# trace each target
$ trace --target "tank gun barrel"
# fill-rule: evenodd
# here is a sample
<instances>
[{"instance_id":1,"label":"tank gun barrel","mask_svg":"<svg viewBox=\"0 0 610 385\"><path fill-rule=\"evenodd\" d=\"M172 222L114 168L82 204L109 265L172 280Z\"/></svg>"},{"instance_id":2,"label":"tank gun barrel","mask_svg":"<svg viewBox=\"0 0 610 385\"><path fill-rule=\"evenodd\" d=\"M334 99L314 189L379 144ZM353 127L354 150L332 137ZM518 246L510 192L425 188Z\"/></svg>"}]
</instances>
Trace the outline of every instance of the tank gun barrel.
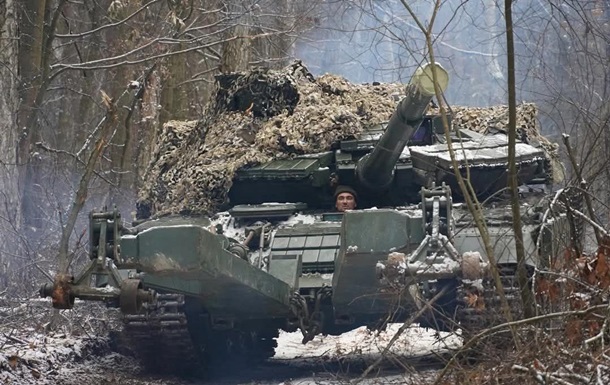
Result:
<instances>
[{"instance_id":1,"label":"tank gun barrel","mask_svg":"<svg viewBox=\"0 0 610 385\"><path fill-rule=\"evenodd\" d=\"M446 89L448 82L448 74L438 63L428 63L416 71L411 81L406 88L405 97L400 101L389 122L384 133L376 145L372 152L360 159L356 169L356 174L359 182L367 188L373 190L385 189L393 181L394 168L404 148L422 123L424 115L435 93L434 78L442 93Z\"/></svg>"}]
</instances>

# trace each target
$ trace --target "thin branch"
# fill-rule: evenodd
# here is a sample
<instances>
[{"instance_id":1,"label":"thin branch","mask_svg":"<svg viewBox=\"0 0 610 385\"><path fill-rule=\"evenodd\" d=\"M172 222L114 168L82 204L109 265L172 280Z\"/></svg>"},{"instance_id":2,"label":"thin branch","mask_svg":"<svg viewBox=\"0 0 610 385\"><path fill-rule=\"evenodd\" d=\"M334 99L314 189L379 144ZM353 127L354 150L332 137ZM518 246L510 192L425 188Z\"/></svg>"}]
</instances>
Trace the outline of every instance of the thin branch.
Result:
<instances>
[{"instance_id":1,"label":"thin branch","mask_svg":"<svg viewBox=\"0 0 610 385\"><path fill-rule=\"evenodd\" d=\"M71 34L56 34L55 37L60 38L80 38L88 36L104 30L110 28L116 27L127 22L138 14L152 5L162 0L152 0L141 7L130 15L123 19L114 23L107 24L91 30L81 33L75 34L69 33Z\"/></svg>"},{"instance_id":2,"label":"thin branch","mask_svg":"<svg viewBox=\"0 0 610 385\"><path fill-rule=\"evenodd\" d=\"M569 135L563 134L563 141L567 151L569 159L572 165L573 170L576 174L580 184L581 188L586 191L588 185L587 181L583 178L581 170L579 166L573 153L572 148L569 141ZM595 212L593 208L592 202L589 194L585 194L584 197L586 206L589 213L590 218L595 218ZM598 245L602 245L602 237L600 232L597 227L594 227L594 231Z\"/></svg>"},{"instance_id":3,"label":"thin branch","mask_svg":"<svg viewBox=\"0 0 610 385\"><path fill-rule=\"evenodd\" d=\"M413 315L406 320L382 351L379 358L374 362L370 365L367 368L362 374L361 376L356 379L351 383L357 384L367 377L373 369L379 365L388 353L390 349L406 329L409 328L412 323L423 315L427 310L432 309L432 305L448 291L448 287L446 285L442 290L437 293L433 298L428 301Z\"/></svg>"},{"instance_id":4,"label":"thin branch","mask_svg":"<svg viewBox=\"0 0 610 385\"><path fill-rule=\"evenodd\" d=\"M519 326L535 324L547 320L569 316L582 317L599 310L607 309L608 305L607 304L597 305L582 310L558 312L546 314L524 319L504 323L484 330L474 336L463 345L461 349L457 351L447 363L443 370L438 375L433 385L439 385L451 366L454 364L459 356L473 346L477 342L485 337L496 333L508 328L514 328Z\"/></svg>"},{"instance_id":5,"label":"thin branch","mask_svg":"<svg viewBox=\"0 0 610 385\"><path fill-rule=\"evenodd\" d=\"M113 60L125 58L153 44L161 41L161 39L156 39L127 53L110 58L102 59L83 63L71 64L56 64L51 66L51 70L58 70L51 76L54 77L66 70L84 70L82 69L93 70L109 69L124 66L130 66L149 62L155 60L184 54L215 46L229 42L242 39L254 39L276 35L272 33L263 33L247 36L236 36L220 41L216 41L205 44L176 51L168 52L156 55L148 56L140 59L132 60L125 60L110 64L105 64L97 65L97 63L102 63Z\"/></svg>"},{"instance_id":6,"label":"thin branch","mask_svg":"<svg viewBox=\"0 0 610 385\"><path fill-rule=\"evenodd\" d=\"M47 152L52 153L65 155L75 160L82 165L86 167L86 164L78 155L64 150L52 148L48 146L41 142L36 142L35 145L39 148ZM110 185L114 184L104 176L97 171L94 171L95 175Z\"/></svg>"}]
</instances>

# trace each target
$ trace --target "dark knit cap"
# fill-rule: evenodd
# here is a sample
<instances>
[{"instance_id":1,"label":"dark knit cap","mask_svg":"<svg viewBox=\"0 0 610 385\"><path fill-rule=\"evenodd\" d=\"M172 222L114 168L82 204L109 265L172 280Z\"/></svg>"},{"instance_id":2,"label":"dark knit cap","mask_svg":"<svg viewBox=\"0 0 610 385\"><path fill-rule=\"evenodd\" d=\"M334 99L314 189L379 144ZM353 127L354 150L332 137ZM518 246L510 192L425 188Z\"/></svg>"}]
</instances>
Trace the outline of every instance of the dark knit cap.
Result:
<instances>
[{"instance_id":1,"label":"dark knit cap","mask_svg":"<svg viewBox=\"0 0 610 385\"><path fill-rule=\"evenodd\" d=\"M353 196L356 201L358 200L358 196L355 190L349 186L345 185L339 185L336 189L334 195L335 200L339 194L344 193L349 193Z\"/></svg>"}]
</instances>

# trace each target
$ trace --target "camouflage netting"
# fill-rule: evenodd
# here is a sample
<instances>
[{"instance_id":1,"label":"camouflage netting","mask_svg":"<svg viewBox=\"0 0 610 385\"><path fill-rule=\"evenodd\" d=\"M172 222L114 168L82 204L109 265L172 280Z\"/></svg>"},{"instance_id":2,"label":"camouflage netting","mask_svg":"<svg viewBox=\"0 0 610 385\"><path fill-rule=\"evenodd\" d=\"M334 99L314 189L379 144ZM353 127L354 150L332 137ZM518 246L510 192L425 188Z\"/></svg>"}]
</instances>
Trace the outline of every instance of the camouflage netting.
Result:
<instances>
[{"instance_id":1,"label":"camouflage netting","mask_svg":"<svg viewBox=\"0 0 610 385\"><path fill-rule=\"evenodd\" d=\"M405 84L353 84L338 76L327 74L315 79L299 61L281 71L258 69L245 73L222 75L217 78L216 98L212 101L200 121L171 121L165 124L160 134L140 190L137 205L137 218L147 218L179 213L210 215L218 210L225 202L236 170L278 158L329 150L338 140L355 136L365 127L387 121L404 91ZM503 117L507 110L503 106L489 108L453 108L458 124L476 129L483 122L493 122L496 128L502 129L507 125ZM523 105L518 113L523 132L539 138L535 105Z\"/></svg>"}]
</instances>

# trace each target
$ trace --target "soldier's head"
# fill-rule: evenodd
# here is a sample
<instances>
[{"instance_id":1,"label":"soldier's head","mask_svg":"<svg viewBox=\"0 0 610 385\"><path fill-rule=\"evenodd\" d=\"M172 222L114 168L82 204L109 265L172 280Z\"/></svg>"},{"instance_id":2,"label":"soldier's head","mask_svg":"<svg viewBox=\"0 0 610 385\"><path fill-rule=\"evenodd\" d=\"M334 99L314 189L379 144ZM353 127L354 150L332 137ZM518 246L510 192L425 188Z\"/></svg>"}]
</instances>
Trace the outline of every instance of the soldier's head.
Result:
<instances>
[{"instance_id":1,"label":"soldier's head","mask_svg":"<svg viewBox=\"0 0 610 385\"><path fill-rule=\"evenodd\" d=\"M334 196L335 198L335 207L338 211L343 212L347 210L354 210L357 206L357 199L358 199L356 191L352 187L341 185L336 188Z\"/></svg>"}]
</instances>

